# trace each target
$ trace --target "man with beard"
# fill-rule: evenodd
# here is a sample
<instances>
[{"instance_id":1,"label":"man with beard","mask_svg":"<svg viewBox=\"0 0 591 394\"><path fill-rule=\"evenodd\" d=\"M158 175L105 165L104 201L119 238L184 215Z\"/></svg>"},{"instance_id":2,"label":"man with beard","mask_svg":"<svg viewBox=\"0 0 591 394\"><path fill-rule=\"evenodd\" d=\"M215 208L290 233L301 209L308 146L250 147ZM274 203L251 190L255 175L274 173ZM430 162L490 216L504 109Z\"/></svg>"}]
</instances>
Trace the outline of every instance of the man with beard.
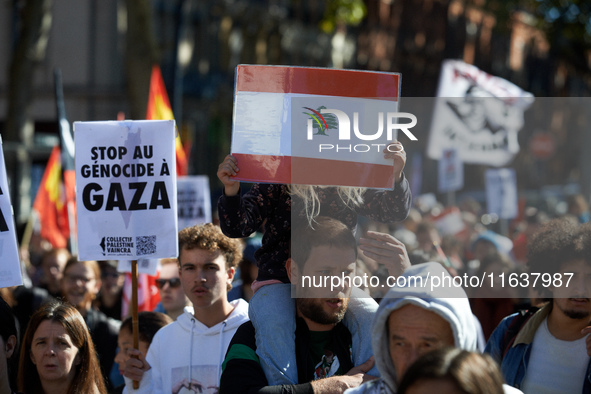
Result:
<instances>
[{"instance_id":1,"label":"man with beard","mask_svg":"<svg viewBox=\"0 0 591 394\"><path fill-rule=\"evenodd\" d=\"M530 283L534 278L534 273L546 274L538 280L537 289L551 293L551 298L546 298L547 304L532 314L516 314L506 317L494 331L485 349L500 365L507 383L528 393L574 393L591 392L591 365L585 342L591 319L591 224L580 225L564 219L547 222L534 236L529 246ZM548 278L547 274L551 275L551 281L543 281Z\"/></svg>"},{"instance_id":2,"label":"man with beard","mask_svg":"<svg viewBox=\"0 0 591 394\"><path fill-rule=\"evenodd\" d=\"M291 256L285 264L291 283L297 287L296 309L297 323L295 335L295 347L298 376L298 384L269 386L256 352L255 329L250 321L239 328L231 342L224 362L220 388L220 393L246 392L251 393L342 393L345 389L358 386L365 381L374 378L366 374L374 364L373 358L358 366L353 366L352 335L342 322L347 310L351 288L351 281L330 282L334 278L350 278L354 277L357 254L356 241L350 229L340 221L325 217L318 217L311 228L307 225L300 228L294 228L291 243ZM280 344L287 339L268 337L268 342ZM325 278L330 278L328 283L323 282Z\"/></svg>"}]
</instances>

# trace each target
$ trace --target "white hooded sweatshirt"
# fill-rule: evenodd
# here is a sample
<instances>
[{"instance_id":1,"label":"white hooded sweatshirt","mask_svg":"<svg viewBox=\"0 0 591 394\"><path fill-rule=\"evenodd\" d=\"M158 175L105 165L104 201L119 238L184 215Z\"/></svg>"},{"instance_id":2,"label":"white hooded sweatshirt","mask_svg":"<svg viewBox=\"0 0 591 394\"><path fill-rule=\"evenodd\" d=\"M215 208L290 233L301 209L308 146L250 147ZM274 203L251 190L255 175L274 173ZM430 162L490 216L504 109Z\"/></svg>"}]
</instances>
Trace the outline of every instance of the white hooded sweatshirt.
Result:
<instances>
[{"instance_id":1,"label":"white hooded sweatshirt","mask_svg":"<svg viewBox=\"0 0 591 394\"><path fill-rule=\"evenodd\" d=\"M126 378L125 393L173 393L195 392L187 390L191 381L196 392L211 393L218 393L221 374L221 367L229 344L239 326L248 320L248 303L241 298L230 303L235 308L227 319L212 327L207 327L195 318L193 307L185 307L183 314L178 317L176 321L164 327L157 332L148 350L146 361L152 366L143 376L138 390L133 390L132 381Z\"/></svg>"}]
</instances>

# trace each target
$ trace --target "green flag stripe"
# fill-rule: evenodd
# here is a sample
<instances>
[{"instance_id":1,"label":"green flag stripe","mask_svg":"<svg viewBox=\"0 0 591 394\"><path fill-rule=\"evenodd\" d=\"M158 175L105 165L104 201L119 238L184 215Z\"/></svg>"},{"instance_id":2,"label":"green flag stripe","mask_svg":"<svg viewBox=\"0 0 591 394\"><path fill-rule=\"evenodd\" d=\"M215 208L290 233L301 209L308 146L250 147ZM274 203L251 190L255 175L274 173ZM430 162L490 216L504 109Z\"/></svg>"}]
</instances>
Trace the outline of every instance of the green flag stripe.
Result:
<instances>
[{"instance_id":1,"label":"green flag stripe","mask_svg":"<svg viewBox=\"0 0 591 394\"><path fill-rule=\"evenodd\" d=\"M227 354L225 359L222 365L222 371L225 369L227 362L233 359L241 359L250 360L254 361L258 363L259 359L255 351L251 348L245 345L241 344L234 344L230 349Z\"/></svg>"}]
</instances>

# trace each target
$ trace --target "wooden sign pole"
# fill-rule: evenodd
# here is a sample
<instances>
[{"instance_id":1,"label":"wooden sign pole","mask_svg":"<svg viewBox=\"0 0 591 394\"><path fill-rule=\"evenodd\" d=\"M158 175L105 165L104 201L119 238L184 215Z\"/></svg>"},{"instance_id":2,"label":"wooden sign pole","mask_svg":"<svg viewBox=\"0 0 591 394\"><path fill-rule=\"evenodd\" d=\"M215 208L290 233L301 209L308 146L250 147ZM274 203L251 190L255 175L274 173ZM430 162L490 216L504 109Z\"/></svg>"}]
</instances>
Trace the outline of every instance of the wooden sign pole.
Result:
<instances>
[{"instance_id":1,"label":"wooden sign pole","mask_svg":"<svg viewBox=\"0 0 591 394\"><path fill-rule=\"evenodd\" d=\"M132 324L133 342L133 346L135 349L139 349L139 332L138 309L138 281L137 260L133 260L131 264L132 266L132 274L131 272L132 280ZM133 388L137 390L139 387L139 381L133 380Z\"/></svg>"}]
</instances>

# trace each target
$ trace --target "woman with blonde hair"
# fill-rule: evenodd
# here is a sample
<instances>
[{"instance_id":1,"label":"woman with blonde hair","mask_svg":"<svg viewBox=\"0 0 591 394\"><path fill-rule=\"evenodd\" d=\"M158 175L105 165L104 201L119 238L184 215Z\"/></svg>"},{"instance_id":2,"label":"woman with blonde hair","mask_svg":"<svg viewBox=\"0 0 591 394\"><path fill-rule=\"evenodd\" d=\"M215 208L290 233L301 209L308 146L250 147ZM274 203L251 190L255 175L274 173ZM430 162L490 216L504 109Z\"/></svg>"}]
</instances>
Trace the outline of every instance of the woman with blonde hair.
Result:
<instances>
[{"instance_id":1,"label":"woman with blonde hair","mask_svg":"<svg viewBox=\"0 0 591 394\"><path fill-rule=\"evenodd\" d=\"M24 337L19 363L18 381L19 391L25 394L35 394L39 393L50 394L68 394L81 393L102 394L107 392L101 372L94 345L84 319L75 307L59 301L54 301L42 306L31 318Z\"/></svg>"}]
</instances>

